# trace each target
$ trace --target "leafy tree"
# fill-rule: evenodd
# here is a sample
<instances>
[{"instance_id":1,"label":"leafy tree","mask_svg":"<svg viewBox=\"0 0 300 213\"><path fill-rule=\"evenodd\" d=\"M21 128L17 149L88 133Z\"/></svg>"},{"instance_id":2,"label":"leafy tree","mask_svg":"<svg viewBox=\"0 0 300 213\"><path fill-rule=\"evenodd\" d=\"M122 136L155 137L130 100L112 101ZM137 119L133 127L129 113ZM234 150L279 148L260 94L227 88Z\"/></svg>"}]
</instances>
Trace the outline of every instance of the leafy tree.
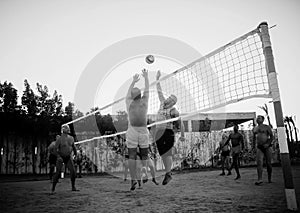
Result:
<instances>
[{"instance_id":1,"label":"leafy tree","mask_svg":"<svg viewBox=\"0 0 300 213\"><path fill-rule=\"evenodd\" d=\"M32 116L37 115L38 111L38 104L36 99L36 95L35 95L33 90L31 89L30 85L26 79L25 78L24 83L25 89L21 98L22 105L25 110L26 114L30 116Z\"/></svg>"},{"instance_id":2,"label":"leafy tree","mask_svg":"<svg viewBox=\"0 0 300 213\"><path fill-rule=\"evenodd\" d=\"M115 129L116 127L117 132L121 132L127 130L128 126L128 113L127 115L126 111L118 111L116 117L116 118L113 123L114 123Z\"/></svg>"},{"instance_id":3,"label":"leafy tree","mask_svg":"<svg viewBox=\"0 0 300 213\"><path fill-rule=\"evenodd\" d=\"M54 106L55 113L54 114L54 115L59 116L63 115L63 109L62 111L63 106L62 99L62 95L58 95L57 91L55 90L52 98Z\"/></svg>"},{"instance_id":4,"label":"leafy tree","mask_svg":"<svg viewBox=\"0 0 300 213\"><path fill-rule=\"evenodd\" d=\"M3 112L14 112L18 109L17 102L18 95L17 94L17 90L14 88L12 83L7 83L7 81L5 81L2 85L0 82L0 111Z\"/></svg>"}]
</instances>

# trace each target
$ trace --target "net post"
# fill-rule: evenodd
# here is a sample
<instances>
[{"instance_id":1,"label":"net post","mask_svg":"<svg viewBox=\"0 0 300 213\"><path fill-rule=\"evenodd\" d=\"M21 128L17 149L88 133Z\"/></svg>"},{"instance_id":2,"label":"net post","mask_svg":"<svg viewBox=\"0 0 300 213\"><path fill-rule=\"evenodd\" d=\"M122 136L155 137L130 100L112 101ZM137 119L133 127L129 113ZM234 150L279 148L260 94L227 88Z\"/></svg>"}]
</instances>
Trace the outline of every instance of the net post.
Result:
<instances>
[{"instance_id":1,"label":"net post","mask_svg":"<svg viewBox=\"0 0 300 213\"><path fill-rule=\"evenodd\" d=\"M273 102L274 109L277 127L278 133L278 140L279 144L281 161L283 173L285 188L285 193L288 210L297 210L297 203L293 180L292 172L289 154L288 146L285 134L284 122L279 90L277 76L275 68L274 60L270 38L267 22L262 22L258 27L260 32L259 32L262 43L266 64L266 67L269 85Z\"/></svg>"}]
</instances>

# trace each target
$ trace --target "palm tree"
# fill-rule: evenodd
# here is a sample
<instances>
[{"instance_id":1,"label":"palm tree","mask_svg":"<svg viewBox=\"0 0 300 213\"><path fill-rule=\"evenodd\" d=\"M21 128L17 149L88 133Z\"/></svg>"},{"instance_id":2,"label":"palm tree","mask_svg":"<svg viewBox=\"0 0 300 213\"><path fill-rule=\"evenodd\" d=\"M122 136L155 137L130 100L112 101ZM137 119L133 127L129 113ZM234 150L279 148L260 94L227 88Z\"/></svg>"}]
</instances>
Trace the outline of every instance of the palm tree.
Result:
<instances>
[{"instance_id":1,"label":"palm tree","mask_svg":"<svg viewBox=\"0 0 300 213\"><path fill-rule=\"evenodd\" d=\"M286 121L289 131L290 137L290 141L293 142L294 141L292 133L292 129L290 123L290 119L287 115L284 120L285 123Z\"/></svg>"},{"instance_id":2,"label":"palm tree","mask_svg":"<svg viewBox=\"0 0 300 213\"><path fill-rule=\"evenodd\" d=\"M269 126L272 128L272 125L270 121L269 113L267 104L263 104L265 105L258 108L262 109L266 114Z\"/></svg>"},{"instance_id":3,"label":"palm tree","mask_svg":"<svg viewBox=\"0 0 300 213\"><path fill-rule=\"evenodd\" d=\"M289 120L292 124L294 129L295 135L295 139L297 143L298 141L297 128L296 129L295 123L292 117L289 117Z\"/></svg>"}]
</instances>

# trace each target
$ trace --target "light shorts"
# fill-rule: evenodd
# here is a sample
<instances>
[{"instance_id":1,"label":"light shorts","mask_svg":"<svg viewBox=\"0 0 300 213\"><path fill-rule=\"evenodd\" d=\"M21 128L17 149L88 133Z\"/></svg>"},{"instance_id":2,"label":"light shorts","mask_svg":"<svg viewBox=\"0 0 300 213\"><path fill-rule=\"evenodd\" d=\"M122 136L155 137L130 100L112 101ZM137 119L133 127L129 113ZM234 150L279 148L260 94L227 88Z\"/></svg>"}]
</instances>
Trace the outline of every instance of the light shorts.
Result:
<instances>
[{"instance_id":1,"label":"light shorts","mask_svg":"<svg viewBox=\"0 0 300 213\"><path fill-rule=\"evenodd\" d=\"M149 131L147 127L134 127L130 125L129 124L126 134L126 143L128 148L137 148L138 146L141 148L148 148L149 146Z\"/></svg>"}]
</instances>

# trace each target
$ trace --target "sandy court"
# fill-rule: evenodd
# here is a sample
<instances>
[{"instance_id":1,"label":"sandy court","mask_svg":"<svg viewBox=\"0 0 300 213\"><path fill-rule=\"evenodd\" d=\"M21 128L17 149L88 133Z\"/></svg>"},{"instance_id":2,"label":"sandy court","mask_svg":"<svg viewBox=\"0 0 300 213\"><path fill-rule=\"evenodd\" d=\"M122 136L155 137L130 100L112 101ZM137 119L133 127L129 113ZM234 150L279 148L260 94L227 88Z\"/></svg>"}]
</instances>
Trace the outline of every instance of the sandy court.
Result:
<instances>
[{"instance_id":1,"label":"sandy court","mask_svg":"<svg viewBox=\"0 0 300 213\"><path fill-rule=\"evenodd\" d=\"M256 168L241 168L242 179L237 181L233 180L235 176L234 171L232 176L219 176L220 170L195 172L185 172L174 174L173 179L168 185L164 186L161 185L157 186L150 181L143 186L143 189L137 189L133 192L129 192L129 181L125 182L122 179L108 176L87 176L77 180L77 186L80 192L71 192L70 180L67 178L60 180L55 195L49 195L51 185L48 180L36 181L10 182L0 182L0 205L1 212L102 212L208 212L287 212L284 191L284 187L282 171L281 167L274 167L273 184L265 183L261 186L255 186L254 183L256 179ZM300 166L293 166L294 181L298 200L300 195ZM264 179L266 182L266 172L264 169ZM163 177L158 178L161 184Z\"/></svg>"}]
</instances>

